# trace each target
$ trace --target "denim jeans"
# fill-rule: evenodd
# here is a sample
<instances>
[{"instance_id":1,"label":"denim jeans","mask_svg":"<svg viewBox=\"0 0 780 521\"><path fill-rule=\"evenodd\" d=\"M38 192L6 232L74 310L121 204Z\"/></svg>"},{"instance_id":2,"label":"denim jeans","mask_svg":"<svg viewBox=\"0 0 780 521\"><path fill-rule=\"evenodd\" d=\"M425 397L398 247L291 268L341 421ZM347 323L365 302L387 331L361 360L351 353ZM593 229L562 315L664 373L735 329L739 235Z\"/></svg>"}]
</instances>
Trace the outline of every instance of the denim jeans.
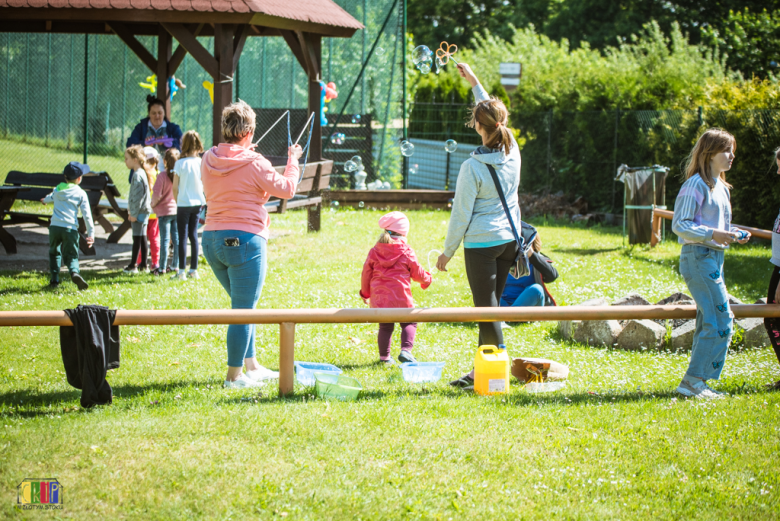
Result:
<instances>
[{"instance_id":1,"label":"denim jeans","mask_svg":"<svg viewBox=\"0 0 780 521\"><path fill-rule=\"evenodd\" d=\"M174 268L178 268L178 238L177 215L159 216L159 229L161 245L160 262L159 267L163 270L169 267ZM173 246L173 259L169 266L168 262L169 249L168 245L169 239Z\"/></svg>"},{"instance_id":2,"label":"denim jeans","mask_svg":"<svg viewBox=\"0 0 780 521\"><path fill-rule=\"evenodd\" d=\"M697 306L696 322L690 362L686 375L706 379L718 379L722 371L733 332L733 315L729 307L727 290L724 281L724 251L693 244L687 244L682 247L680 262L680 271Z\"/></svg>"},{"instance_id":3,"label":"denim jeans","mask_svg":"<svg viewBox=\"0 0 780 521\"><path fill-rule=\"evenodd\" d=\"M502 297L501 304L502 307L526 307L545 306L545 295L544 290L540 284L532 284L524 289L522 293L511 303Z\"/></svg>"},{"instance_id":4,"label":"denim jeans","mask_svg":"<svg viewBox=\"0 0 780 521\"><path fill-rule=\"evenodd\" d=\"M202 240L204 256L209 263L217 279L230 296L232 309L253 309L259 300L267 269L267 242L265 238L248 232L229 230L203 232ZM228 367L243 367L245 358L253 358L255 354L255 324L228 325L227 340ZM224 242L226 238L237 238L240 246L226 246Z\"/></svg>"}]
</instances>

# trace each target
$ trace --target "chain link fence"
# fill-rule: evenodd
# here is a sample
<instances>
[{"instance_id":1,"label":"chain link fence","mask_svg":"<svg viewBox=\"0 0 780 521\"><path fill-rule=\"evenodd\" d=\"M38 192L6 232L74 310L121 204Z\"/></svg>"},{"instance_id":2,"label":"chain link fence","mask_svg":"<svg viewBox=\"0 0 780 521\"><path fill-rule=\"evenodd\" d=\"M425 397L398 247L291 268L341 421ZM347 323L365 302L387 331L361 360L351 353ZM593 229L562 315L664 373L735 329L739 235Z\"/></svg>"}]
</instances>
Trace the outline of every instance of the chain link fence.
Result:
<instances>
[{"instance_id":1,"label":"chain link fence","mask_svg":"<svg viewBox=\"0 0 780 521\"><path fill-rule=\"evenodd\" d=\"M145 96L156 91L144 87L152 73L116 35L93 35L0 33L0 181L11 170L30 172L58 172L71 160L87 161L93 169L111 172L122 193L126 195L123 155L126 141L136 124L147 115ZM324 38L322 43L323 81L335 83L340 96L326 105L329 126L323 129L323 155L336 161L332 187L350 187L352 175L343 171L343 163L356 148L362 156L370 181L379 177L400 183L401 162L392 147L383 144L397 141L402 124L401 111L402 88L401 77L403 3L395 0L337 0L338 4L367 26L350 38ZM249 37L244 47L233 83L233 98L245 100L258 111L258 130L271 126L275 109L291 109L307 118L308 78L282 37ZM179 90L172 99L169 119L187 130L197 130L208 148L212 145L212 101L204 83L213 80L189 54L175 74L187 87ZM137 37L153 56L157 53L157 37ZM213 38L198 37L206 49L213 52ZM329 136L341 133L350 135L341 145ZM282 133L286 144L286 123L273 131ZM291 128L294 140L303 122ZM338 126L333 125L342 113Z\"/></svg>"},{"instance_id":2,"label":"chain link fence","mask_svg":"<svg viewBox=\"0 0 780 521\"><path fill-rule=\"evenodd\" d=\"M768 228L776 215L780 189L775 179L774 150L780 146L780 110L709 111L697 110L557 112L525 113L511 111L511 125L515 130L522 153L521 190L526 192L549 191L585 196L593 210L622 212L623 184L614 180L618 165L643 166L658 164L671 168L667 189L667 205L672 208L681 183L682 164L701 133L708 127L721 127L735 135L737 142L736 160L727 177L734 186L732 197L735 219L742 224ZM415 154L408 159L408 187L432 189L454 189L460 165L481 141L475 131L465 127L471 105L447 103L413 103L410 108L409 139L415 146ZM449 138L459 142L457 152L448 155L443 145Z\"/></svg>"}]
</instances>

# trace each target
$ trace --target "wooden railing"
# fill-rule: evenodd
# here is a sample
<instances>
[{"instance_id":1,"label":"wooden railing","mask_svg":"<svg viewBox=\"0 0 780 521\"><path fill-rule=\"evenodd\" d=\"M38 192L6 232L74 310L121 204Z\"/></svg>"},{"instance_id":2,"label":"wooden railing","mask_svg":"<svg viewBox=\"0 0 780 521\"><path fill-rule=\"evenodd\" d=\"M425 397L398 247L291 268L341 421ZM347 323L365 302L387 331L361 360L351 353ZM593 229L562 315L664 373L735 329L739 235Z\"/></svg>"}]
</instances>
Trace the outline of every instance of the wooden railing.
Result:
<instances>
[{"instance_id":1,"label":"wooden railing","mask_svg":"<svg viewBox=\"0 0 780 521\"><path fill-rule=\"evenodd\" d=\"M653 247L659 243L661 239L662 219L672 220L674 213L673 211L659 209L655 208L653 212L651 247ZM750 232L752 236L771 240L772 236L772 232L769 230L760 229L734 224L732 225L749 232Z\"/></svg>"},{"instance_id":2,"label":"wooden railing","mask_svg":"<svg viewBox=\"0 0 780 521\"><path fill-rule=\"evenodd\" d=\"M576 306L508 308L410 308L360 309L260 309L254 310L232 309L164 310L117 310L114 323L119 326L144 325L269 324L280 324L279 393L283 396L293 393L295 325L299 323L381 323L531 321L655 319L694 319L697 307L688 305L648 306ZM39 326L72 326L72 322L63 311L0 311L0 327ZM736 318L757 317L780 317L780 304L732 305L731 309Z\"/></svg>"}]
</instances>

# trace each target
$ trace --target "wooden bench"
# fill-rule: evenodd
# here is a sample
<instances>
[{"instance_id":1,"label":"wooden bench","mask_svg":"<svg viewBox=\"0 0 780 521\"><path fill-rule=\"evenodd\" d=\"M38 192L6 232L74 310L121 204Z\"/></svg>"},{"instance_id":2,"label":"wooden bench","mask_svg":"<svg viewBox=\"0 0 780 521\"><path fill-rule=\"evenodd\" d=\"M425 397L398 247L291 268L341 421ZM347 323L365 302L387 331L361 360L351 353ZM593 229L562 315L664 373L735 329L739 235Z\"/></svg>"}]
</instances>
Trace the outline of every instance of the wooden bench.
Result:
<instances>
[{"instance_id":1,"label":"wooden bench","mask_svg":"<svg viewBox=\"0 0 780 521\"><path fill-rule=\"evenodd\" d=\"M333 163L330 159L316 162L307 163L302 179L297 188L295 197L289 200L281 200L273 197L265 206L269 213L282 213L290 209L308 207L308 231L319 231L321 227L321 217L322 191L329 188ZM266 156L279 173L283 174L287 161L287 157L275 156Z\"/></svg>"},{"instance_id":2,"label":"wooden bench","mask_svg":"<svg viewBox=\"0 0 780 521\"><path fill-rule=\"evenodd\" d=\"M126 232L130 230L131 225L127 208L127 200L122 198L119 191L110 175L106 172L99 172L95 174L102 176L106 179L106 186L104 190L105 199L101 200L96 209L92 209L94 214L95 210L99 215L101 220L101 225L109 235L107 243L117 243ZM108 213L112 213L120 217L122 221L118 228L114 229L113 225L104 217Z\"/></svg>"},{"instance_id":3,"label":"wooden bench","mask_svg":"<svg viewBox=\"0 0 780 521\"><path fill-rule=\"evenodd\" d=\"M7 176L4 184L8 187L27 188L16 193L16 200L39 201L54 190L54 188L64 181L64 176L60 174L44 173L27 173L16 171L10 171ZM79 186L86 192L90 206L93 222L100 224L107 231L107 226L114 227L97 210L101 198L106 188L107 182L105 177L98 174L89 174L84 176ZM9 209L3 210L0 220L0 226L4 227L8 225L27 223L34 223L45 227L49 227L52 215L13 211ZM79 217L80 249L84 255L92 256L96 254L94 246L87 246L85 233L86 227L83 218ZM7 253L11 253L6 247Z\"/></svg>"}]
</instances>

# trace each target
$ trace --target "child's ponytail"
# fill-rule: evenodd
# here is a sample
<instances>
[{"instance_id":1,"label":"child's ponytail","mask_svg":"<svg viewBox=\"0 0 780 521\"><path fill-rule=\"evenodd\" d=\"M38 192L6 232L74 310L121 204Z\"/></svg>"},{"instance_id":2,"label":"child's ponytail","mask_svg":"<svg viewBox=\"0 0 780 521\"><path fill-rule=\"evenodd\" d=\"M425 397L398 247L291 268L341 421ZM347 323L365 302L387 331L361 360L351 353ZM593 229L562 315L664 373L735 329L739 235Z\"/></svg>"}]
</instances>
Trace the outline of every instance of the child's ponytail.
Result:
<instances>
[{"instance_id":1,"label":"child's ponytail","mask_svg":"<svg viewBox=\"0 0 780 521\"><path fill-rule=\"evenodd\" d=\"M383 230L379 237L377 242L381 244L392 244L394 241L390 232L386 230Z\"/></svg>"}]
</instances>

